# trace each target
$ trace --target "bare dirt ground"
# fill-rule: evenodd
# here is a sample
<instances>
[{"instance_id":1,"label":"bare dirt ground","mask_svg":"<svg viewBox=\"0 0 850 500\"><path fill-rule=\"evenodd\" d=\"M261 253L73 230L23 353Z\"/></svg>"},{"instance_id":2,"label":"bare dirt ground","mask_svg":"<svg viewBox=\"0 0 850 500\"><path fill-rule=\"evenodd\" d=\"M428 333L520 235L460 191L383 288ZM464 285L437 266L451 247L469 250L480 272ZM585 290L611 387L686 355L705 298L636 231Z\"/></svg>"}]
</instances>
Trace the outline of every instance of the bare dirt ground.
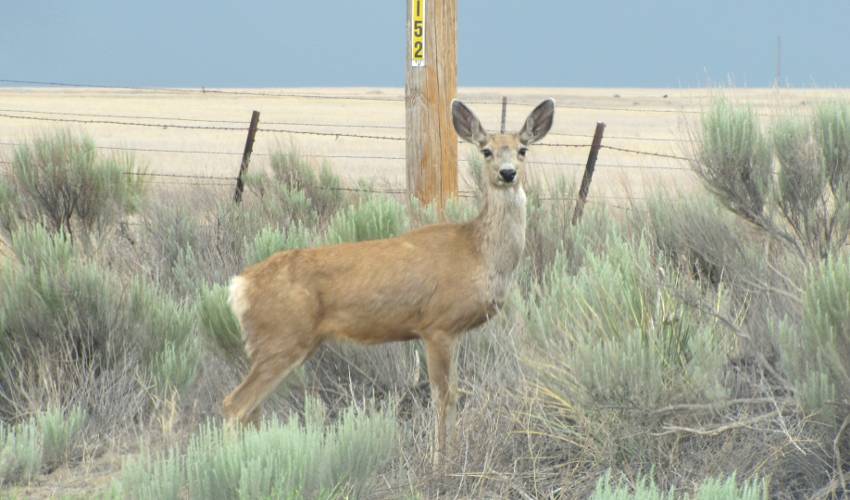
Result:
<instances>
[{"instance_id":1,"label":"bare dirt ground","mask_svg":"<svg viewBox=\"0 0 850 500\"><path fill-rule=\"evenodd\" d=\"M363 178L381 179L383 183L402 188L405 183L404 142L330 135L322 136L265 131L261 128L392 137L404 137L403 88L234 89L221 91L89 89L37 89L1 88L0 93L0 162L10 162L13 145L47 129L61 127L87 132L101 148L128 148L158 151L137 151L152 173L187 175L233 176L237 172L251 110L262 112L251 169L264 168L268 161L267 153L279 146L294 144L304 153L329 161L334 170L350 182ZM604 145L675 156L689 156L689 131L697 125L699 114L714 97L723 96L753 105L767 120L778 111L804 112L821 100L850 96L850 91L831 89L662 89L462 88L459 92L491 131L499 127L501 95L509 98L507 129L517 129L534 104L546 97L554 97L558 105L554 128L546 143L589 145L596 121L606 122ZM602 149L591 195L613 202L627 193L637 197L659 186L688 190L697 185L684 160ZM580 178L589 147L538 147L530 155L532 177L549 182L563 175L570 179ZM183 182L232 184L226 181L160 177L150 177L153 184ZM466 144L460 149L462 184L469 181L464 160L473 152ZM88 121L142 123L136 126L113 123L79 123ZM232 127L240 130L181 128L186 127Z\"/></svg>"}]
</instances>

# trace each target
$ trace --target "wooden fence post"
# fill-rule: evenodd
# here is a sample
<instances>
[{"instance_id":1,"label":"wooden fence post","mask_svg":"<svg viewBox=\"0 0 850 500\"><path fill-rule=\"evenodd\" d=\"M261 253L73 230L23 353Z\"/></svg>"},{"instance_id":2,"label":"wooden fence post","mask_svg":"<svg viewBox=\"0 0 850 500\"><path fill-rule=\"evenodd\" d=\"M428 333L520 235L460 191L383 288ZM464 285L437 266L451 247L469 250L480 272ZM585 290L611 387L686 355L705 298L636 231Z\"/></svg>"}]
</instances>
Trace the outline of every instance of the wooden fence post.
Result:
<instances>
[{"instance_id":1,"label":"wooden fence post","mask_svg":"<svg viewBox=\"0 0 850 500\"><path fill-rule=\"evenodd\" d=\"M597 122L591 146L586 165L574 211L572 218L572 225L575 226L583 214L583 210L588 196L589 189L602 140L605 124L602 122Z\"/></svg>"},{"instance_id":2,"label":"wooden fence post","mask_svg":"<svg viewBox=\"0 0 850 500\"><path fill-rule=\"evenodd\" d=\"M242 158L239 171L236 180L236 186L234 196L234 202L241 203L242 195L244 188L244 183L242 178L243 174L247 171L251 156L256 132L257 130L260 113L255 110L252 114Z\"/></svg>"},{"instance_id":3,"label":"wooden fence post","mask_svg":"<svg viewBox=\"0 0 850 500\"><path fill-rule=\"evenodd\" d=\"M408 6L405 102L406 118L406 166L408 191L425 204L435 202L441 212L448 197L456 195L458 187L457 158L458 143L452 124L450 104L457 92L456 41L456 0L407 0Z\"/></svg>"}]
</instances>

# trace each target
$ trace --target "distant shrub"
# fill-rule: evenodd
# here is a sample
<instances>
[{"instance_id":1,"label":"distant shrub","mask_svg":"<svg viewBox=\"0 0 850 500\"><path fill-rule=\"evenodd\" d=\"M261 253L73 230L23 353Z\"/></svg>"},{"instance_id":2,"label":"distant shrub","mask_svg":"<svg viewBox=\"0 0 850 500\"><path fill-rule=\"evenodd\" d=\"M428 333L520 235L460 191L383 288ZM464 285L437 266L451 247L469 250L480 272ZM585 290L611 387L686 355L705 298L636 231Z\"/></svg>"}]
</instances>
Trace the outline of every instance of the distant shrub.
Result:
<instances>
[{"instance_id":1,"label":"distant shrub","mask_svg":"<svg viewBox=\"0 0 850 500\"><path fill-rule=\"evenodd\" d=\"M42 223L53 231L62 231L72 236L79 228L87 238L96 230L102 230L127 213L135 210L142 199L143 185L136 173L141 172L138 163L132 156L126 154L99 156L91 139L84 136L78 138L66 130L43 135L16 149L10 170L4 182L17 191L15 211L8 207L8 196L0 195L0 205L7 204L6 208L0 210L5 219L14 211L15 219ZM5 226L17 225L16 221L3 221Z\"/></svg>"},{"instance_id":2,"label":"distant shrub","mask_svg":"<svg viewBox=\"0 0 850 500\"><path fill-rule=\"evenodd\" d=\"M377 196L373 196L336 214L331 220L326 231L326 242L331 244L388 238L400 235L409 229L409 221L405 207L393 198Z\"/></svg>"},{"instance_id":3,"label":"distant shrub","mask_svg":"<svg viewBox=\"0 0 850 500\"><path fill-rule=\"evenodd\" d=\"M817 267L812 276L804 297L802 322L798 327L787 322L779 328L779 341L783 364L796 391L799 400L806 411L818 414L818 418L832 427L839 423L835 419L849 408L846 396L850 390L850 260L847 256L831 257Z\"/></svg>"},{"instance_id":4,"label":"distant shrub","mask_svg":"<svg viewBox=\"0 0 850 500\"><path fill-rule=\"evenodd\" d=\"M588 219L592 219L591 224L581 224L576 228L571 227L571 218L576 188L574 184L560 177L554 185L546 185L540 182L528 182L526 187L527 195L527 224L525 253L528 257L528 263L535 278L541 279L545 271L550 265L559 251L568 251L578 233L587 234L586 227L595 226L592 230L604 234L606 227L592 224L603 222L599 211L589 209Z\"/></svg>"},{"instance_id":5,"label":"distant shrub","mask_svg":"<svg viewBox=\"0 0 850 500\"><path fill-rule=\"evenodd\" d=\"M285 250L309 247L314 237L311 231L302 226L297 224L292 224L285 231L281 231L268 228L261 230L253 240L249 243L245 252L246 258L246 264L250 265L263 261L275 253Z\"/></svg>"},{"instance_id":6,"label":"distant shrub","mask_svg":"<svg viewBox=\"0 0 850 500\"><path fill-rule=\"evenodd\" d=\"M196 209L188 203L172 202L162 202L158 203L150 203L142 215L142 240L149 245L153 251L151 258L158 266L170 271L176 266L178 262L189 249L200 248L202 244L202 236L204 229L202 225L201 218Z\"/></svg>"},{"instance_id":7,"label":"distant shrub","mask_svg":"<svg viewBox=\"0 0 850 500\"><path fill-rule=\"evenodd\" d=\"M151 203L143 215L143 228L138 244L133 249L141 258L150 263L152 277L176 296L187 300L194 298L202 287L225 282L244 267L251 241L264 229L271 231L289 224L288 218L275 219L277 215L264 212L254 198L247 199L240 205L236 205L229 199L217 200L202 199L172 200Z\"/></svg>"},{"instance_id":8,"label":"distant shrub","mask_svg":"<svg viewBox=\"0 0 850 500\"><path fill-rule=\"evenodd\" d=\"M722 281L731 282L751 280L763 272L761 263L764 256L757 253L758 245L753 243L735 222L733 215L726 211L710 198L697 196L675 197L658 193L649 198L643 206L637 207L629 212L632 227L644 228L644 234L653 248L679 267L681 271L697 279L716 285Z\"/></svg>"},{"instance_id":9,"label":"distant shrub","mask_svg":"<svg viewBox=\"0 0 850 500\"><path fill-rule=\"evenodd\" d=\"M319 167L299 152L292 144L288 150L278 150L271 154L270 164L274 179L282 184L286 189L278 191L286 198L287 205L302 206L302 210L295 210L303 213L303 207L308 206L314 211L319 220L324 220L338 210L344 203L344 194L341 190L342 184L341 179L332 172L328 163L322 162Z\"/></svg>"},{"instance_id":10,"label":"distant shrub","mask_svg":"<svg viewBox=\"0 0 850 500\"><path fill-rule=\"evenodd\" d=\"M449 197L446 201L442 217L438 212L436 203L427 204L423 204L415 197L410 197L404 201L407 205L411 226L416 227L443 222L461 223L469 221L473 219L479 214L480 210L476 201L464 196Z\"/></svg>"},{"instance_id":11,"label":"distant shrub","mask_svg":"<svg viewBox=\"0 0 850 500\"><path fill-rule=\"evenodd\" d=\"M320 403L310 402L307 406L303 426L294 414L285 425L266 420L259 430L228 431L210 423L206 424L191 440L183 457L173 450L165 456L155 457L145 451L139 459L127 464L112 488L116 497L149 498L197 498L201 499L260 498L316 498L359 497L368 492L376 473L392 461L397 452L398 425L388 411L367 412L350 408L342 412L338 422L326 428L325 409Z\"/></svg>"}]
</instances>

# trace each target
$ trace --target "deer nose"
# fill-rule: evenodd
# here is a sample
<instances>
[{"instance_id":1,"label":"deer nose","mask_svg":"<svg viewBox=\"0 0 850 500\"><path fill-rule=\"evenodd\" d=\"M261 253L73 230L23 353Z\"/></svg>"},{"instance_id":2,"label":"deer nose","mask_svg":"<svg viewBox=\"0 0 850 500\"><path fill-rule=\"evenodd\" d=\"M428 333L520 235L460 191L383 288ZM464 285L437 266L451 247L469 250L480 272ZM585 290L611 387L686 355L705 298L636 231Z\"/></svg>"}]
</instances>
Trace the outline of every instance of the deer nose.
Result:
<instances>
[{"instance_id":1,"label":"deer nose","mask_svg":"<svg viewBox=\"0 0 850 500\"><path fill-rule=\"evenodd\" d=\"M516 176L517 171L513 168L502 168L499 172L500 176L504 181L509 183L513 181Z\"/></svg>"}]
</instances>

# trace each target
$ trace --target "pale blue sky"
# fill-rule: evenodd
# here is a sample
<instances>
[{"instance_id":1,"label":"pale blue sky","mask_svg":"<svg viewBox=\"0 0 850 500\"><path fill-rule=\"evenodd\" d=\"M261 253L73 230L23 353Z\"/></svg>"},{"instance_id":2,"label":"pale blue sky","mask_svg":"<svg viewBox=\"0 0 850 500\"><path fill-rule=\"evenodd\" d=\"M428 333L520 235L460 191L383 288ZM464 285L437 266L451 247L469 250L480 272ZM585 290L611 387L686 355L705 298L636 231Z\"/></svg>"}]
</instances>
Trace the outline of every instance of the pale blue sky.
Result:
<instances>
[{"instance_id":1,"label":"pale blue sky","mask_svg":"<svg viewBox=\"0 0 850 500\"><path fill-rule=\"evenodd\" d=\"M44 80L130 86L194 86L267 87L322 86L401 86L404 78L406 0L278 0L274 1L172 0L121 1L117 0L3 0L0 9L0 79ZM769 86L774 79L776 36L783 36L783 79L792 86L850 87L850 0L698 0L607 0L585 1L549 0L506 1L458 0L458 77L461 86L490 86L691 87L730 82L737 86Z\"/></svg>"}]
</instances>

